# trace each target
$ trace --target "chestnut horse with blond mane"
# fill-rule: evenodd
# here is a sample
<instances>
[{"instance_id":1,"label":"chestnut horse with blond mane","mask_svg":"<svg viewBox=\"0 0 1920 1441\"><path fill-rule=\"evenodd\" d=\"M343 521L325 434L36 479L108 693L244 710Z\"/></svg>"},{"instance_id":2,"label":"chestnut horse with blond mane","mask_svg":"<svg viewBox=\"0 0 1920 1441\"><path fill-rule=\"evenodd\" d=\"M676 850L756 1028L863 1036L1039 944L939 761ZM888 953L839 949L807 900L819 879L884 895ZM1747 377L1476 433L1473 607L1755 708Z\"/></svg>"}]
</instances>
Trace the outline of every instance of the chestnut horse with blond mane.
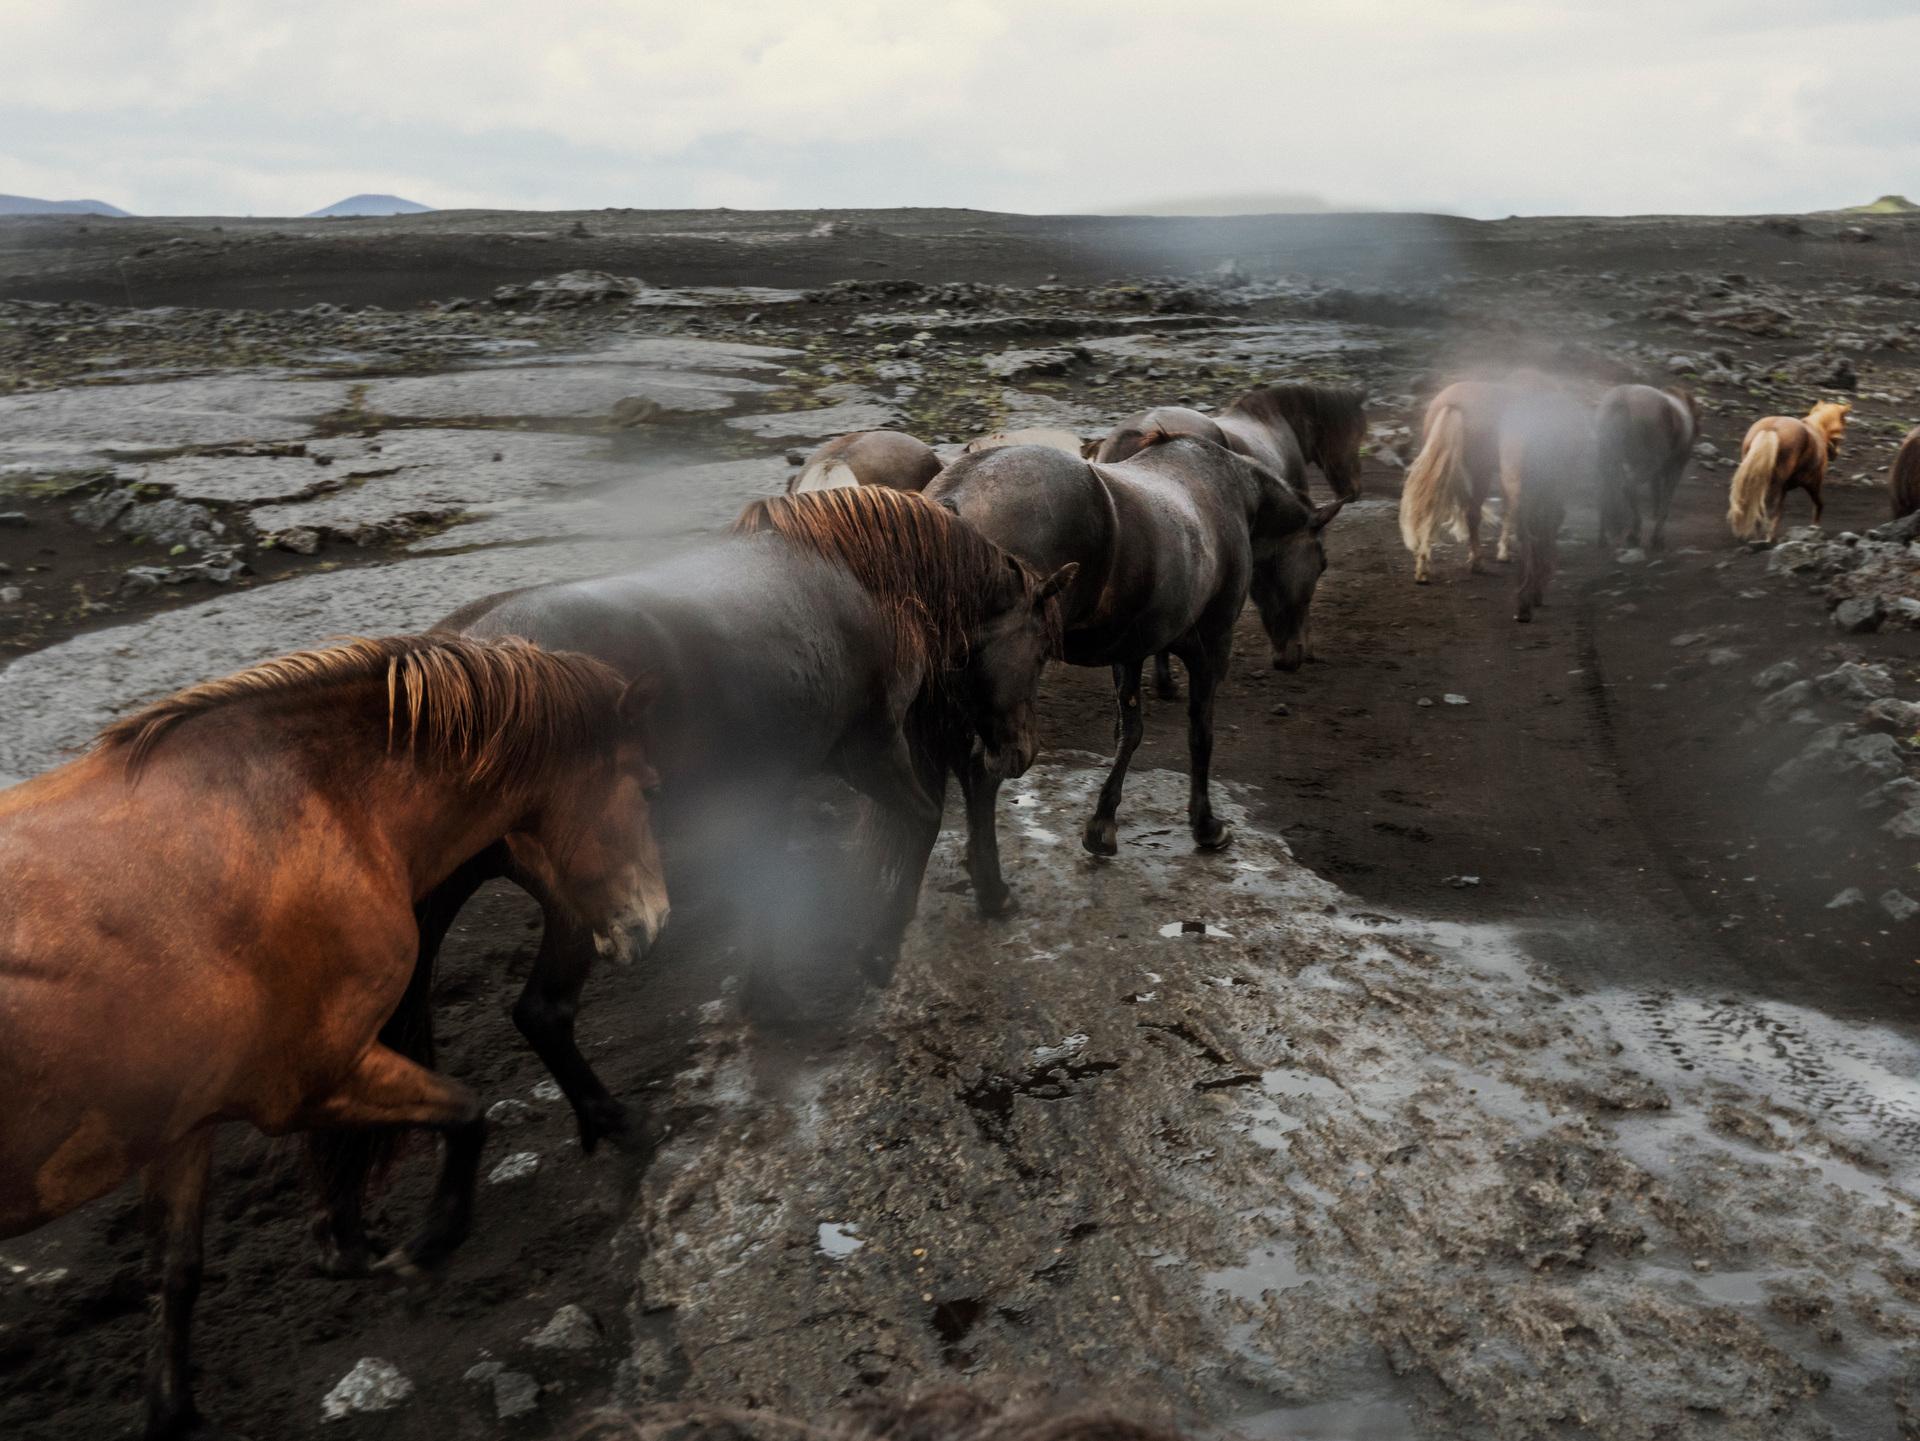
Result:
<instances>
[{"instance_id":1,"label":"chestnut horse with blond mane","mask_svg":"<svg viewBox=\"0 0 1920 1441\"><path fill-rule=\"evenodd\" d=\"M1837 454L1852 405L1842 402L1820 402L1802 419L1778 416L1763 417L1750 427L1742 443L1742 458L1732 478L1727 519L1735 536L1743 540L1757 539L1764 528L1768 542L1777 542L1783 526L1785 493L1795 488L1806 490L1813 505L1813 525L1819 525L1823 509L1823 484L1830 461Z\"/></svg>"},{"instance_id":2,"label":"chestnut horse with blond mane","mask_svg":"<svg viewBox=\"0 0 1920 1441\"><path fill-rule=\"evenodd\" d=\"M486 1124L473 1091L380 1043L376 1037L407 991L419 944L414 905L471 855L502 840L518 868L608 945L629 926L650 941L668 912L643 793L654 780L632 730L647 694L588 657L550 654L525 643L405 636L297 653L177 694L109 727L89 754L0 794L0 1238L26 1233L141 1174L165 1253L158 1336L148 1358L146 1435L153 1441L187 1434L198 1422L189 1384L188 1328L202 1273L203 1222L216 1123L241 1119L268 1134L429 1127L446 1138L444 1169L424 1228L382 1264L403 1275L441 1259L466 1237Z\"/></svg>"}]
</instances>

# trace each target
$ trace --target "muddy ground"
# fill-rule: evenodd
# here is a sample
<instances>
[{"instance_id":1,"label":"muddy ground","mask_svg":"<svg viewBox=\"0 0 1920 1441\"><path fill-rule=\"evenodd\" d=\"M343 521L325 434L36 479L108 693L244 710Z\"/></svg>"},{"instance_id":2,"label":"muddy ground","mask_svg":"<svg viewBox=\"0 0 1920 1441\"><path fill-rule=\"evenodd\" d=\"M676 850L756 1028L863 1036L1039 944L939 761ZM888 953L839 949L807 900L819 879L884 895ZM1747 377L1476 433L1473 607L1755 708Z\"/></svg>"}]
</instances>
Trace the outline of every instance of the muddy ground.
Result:
<instances>
[{"instance_id":1,"label":"muddy ground","mask_svg":"<svg viewBox=\"0 0 1920 1441\"><path fill-rule=\"evenodd\" d=\"M896 423L943 443L1014 423L1094 430L1149 402L1220 403L1266 379L1358 379L1374 393L1366 501L1340 517L1315 618L1317 661L1293 677L1262 670L1252 629L1221 701L1217 767L1240 833L1217 857L1184 841L1180 708L1153 705L1114 862L1087 859L1075 842L1111 723L1104 675L1059 669L1046 682L1047 761L1010 794L1003 831L1022 910L1001 924L976 920L947 836L897 985L802 1033L747 1024L729 951L696 912L641 969L597 979L581 1029L608 1082L669 1120L672 1138L644 1177L615 1155L586 1159L505 1014L534 943L532 910L510 890L483 894L454 935L439 992L447 1067L500 1103L479 1233L426 1298L311 1276L298 1152L236 1133L226 1143L199 1337L203 1405L246 1435L372 1437L562 1434L585 1407L677 1396L817 1409L865 1392L962 1378L1111 1392L1195 1425L1260 1437L1804 1437L1914 1434L1920 1385L1915 988L1913 758L1920 638L1896 604L1858 634L1833 623L1825 569L1733 545L1720 518L1730 457L1749 418L1841 394L1857 406L1825 520L1829 537L1880 523L1891 448L1920 414L1920 229L1898 219L1461 222L1427 218L1166 222L880 212L829 215L599 213L339 222L0 221L0 776L42 769L112 716L176 685L335 633L419 626L486 589L622 565L713 532L824 434ZM1595 550L1590 503L1574 508L1549 608L1515 627L1506 576L1468 577L1455 550L1432 588L1413 588L1392 508L1420 403L1444 376L1523 363L1581 385L1680 379L1702 395L1705 437L1662 558ZM123 1194L0 1250L0 1433L28 1438L114 1435L134 1421L146 1301L136 1204ZM329 1423L321 1400L369 1357L399 1372L407 1395ZM405 1166L380 1203L393 1230L422 1202L427 1158Z\"/></svg>"}]
</instances>

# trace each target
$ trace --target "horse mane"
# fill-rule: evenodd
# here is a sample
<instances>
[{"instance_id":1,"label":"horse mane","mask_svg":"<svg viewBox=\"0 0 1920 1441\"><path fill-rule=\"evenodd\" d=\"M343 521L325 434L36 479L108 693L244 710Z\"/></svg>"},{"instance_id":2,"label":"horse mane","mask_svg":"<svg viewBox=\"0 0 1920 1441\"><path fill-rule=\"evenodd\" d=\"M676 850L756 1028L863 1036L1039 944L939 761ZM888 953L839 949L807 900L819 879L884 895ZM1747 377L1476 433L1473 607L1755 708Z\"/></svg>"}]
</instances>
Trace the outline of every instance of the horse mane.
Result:
<instances>
[{"instance_id":1,"label":"horse mane","mask_svg":"<svg viewBox=\"0 0 1920 1441\"><path fill-rule=\"evenodd\" d=\"M385 692L386 745L390 753L403 739L408 753L433 767L454 770L470 782L544 774L554 757L605 747L613 740L623 682L613 669L583 654L546 651L518 637L486 639L437 633L348 640L271 659L229 676L188 687L106 727L95 741L97 751L124 751L129 772L137 774L161 742L184 721L231 706L275 698L320 701L330 693L355 685L379 685Z\"/></svg>"},{"instance_id":2,"label":"horse mane","mask_svg":"<svg viewBox=\"0 0 1920 1441\"><path fill-rule=\"evenodd\" d=\"M1806 423L1829 442L1845 430L1847 416L1852 408L1850 403L1827 401L1821 401L1812 407L1805 418Z\"/></svg>"},{"instance_id":3,"label":"horse mane","mask_svg":"<svg viewBox=\"0 0 1920 1441\"><path fill-rule=\"evenodd\" d=\"M1287 382L1250 389L1225 407L1221 414L1241 413L1258 420L1283 420L1291 426L1305 447L1315 448L1320 444L1364 427L1366 391L1359 387Z\"/></svg>"},{"instance_id":4,"label":"horse mane","mask_svg":"<svg viewBox=\"0 0 1920 1441\"><path fill-rule=\"evenodd\" d=\"M951 511L917 492L865 486L803 492L757 500L746 507L731 527L738 534L775 533L790 544L840 566L878 602L894 627L904 662L917 658L945 668L959 663L967 652L969 631L988 615L1006 607L1006 580L1017 575L1023 600L1035 602L1040 579Z\"/></svg>"}]
</instances>

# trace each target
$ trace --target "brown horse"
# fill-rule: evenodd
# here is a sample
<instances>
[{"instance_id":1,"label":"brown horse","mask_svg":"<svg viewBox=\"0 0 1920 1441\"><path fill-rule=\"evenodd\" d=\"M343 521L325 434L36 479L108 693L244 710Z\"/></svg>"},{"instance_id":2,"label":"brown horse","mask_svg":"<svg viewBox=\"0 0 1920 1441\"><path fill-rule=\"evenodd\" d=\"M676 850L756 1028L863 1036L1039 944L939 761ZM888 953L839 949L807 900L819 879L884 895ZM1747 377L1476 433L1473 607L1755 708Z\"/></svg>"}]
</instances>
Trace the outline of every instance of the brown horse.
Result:
<instances>
[{"instance_id":1,"label":"brown horse","mask_svg":"<svg viewBox=\"0 0 1920 1441\"><path fill-rule=\"evenodd\" d=\"M810 455L801 470L789 479L786 487L788 494L858 485L871 485L918 492L943 468L937 454L921 440L904 432L877 430L849 433L825 442Z\"/></svg>"},{"instance_id":2,"label":"brown horse","mask_svg":"<svg viewBox=\"0 0 1920 1441\"><path fill-rule=\"evenodd\" d=\"M1893 518L1897 520L1920 509L1920 425L1908 433L1895 457L1889 476Z\"/></svg>"},{"instance_id":3,"label":"brown horse","mask_svg":"<svg viewBox=\"0 0 1920 1441\"><path fill-rule=\"evenodd\" d=\"M1304 499L1308 499L1307 464L1318 464L1336 496L1349 501L1358 497L1362 445L1367 431L1364 389L1284 382L1248 390L1212 417L1184 407L1159 407L1121 420L1098 445L1092 458L1103 463L1123 461L1155 441L1155 437L1190 436L1226 446L1279 476Z\"/></svg>"},{"instance_id":4,"label":"brown horse","mask_svg":"<svg viewBox=\"0 0 1920 1441\"><path fill-rule=\"evenodd\" d=\"M1675 491L1685 471L1698 431L1698 409L1691 392L1680 389L1661 390L1645 385L1624 385L1609 391L1601 400L1596 419L1597 472L1600 487L1597 543L1604 549L1617 537L1633 548L1641 545L1641 492L1654 519L1649 544L1654 551L1664 550L1664 529Z\"/></svg>"},{"instance_id":5,"label":"brown horse","mask_svg":"<svg viewBox=\"0 0 1920 1441\"><path fill-rule=\"evenodd\" d=\"M1556 390L1514 383L1468 381L1447 386L1430 404L1425 417L1422 449L1411 466L1401 495L1399 515L1403 543L1415 556L1415 583L1430 583L1431 547L1440 529L1468 542L1470 572L1484 571L1480 532L1481 512L1497 483L1504 503L1496 559L1509 561L1518 535L1524 551L1517 579L1516 620L1527 621L1543 597L1552 572L1567 488L1590 475L1593 458L1591 418L1583 406Z\"/></svg>"},{"instance_id":6,"label":"brown horse","mask_svg":"<svg viewBox=\"0 0 1920 1441\"><path fill-rule=\"evenodd\" d=\"M1769 542L1777 541L1783 525L1785 493L1796 488L1807 490L1813 506L1813 522L1817 527L1824 509L1822 491L1827 468L1838 451L1851 407L1850 403L1820 402L1811 409L1805 420L1771 415L1753 423L1742 442L1742 458L1732 478L1727 519L1734 534L1742 540L1755 539L1764 527Z\"/></svg>"},{"instance_id":7,"label":"brown horse","mask_svg":"<svg viewBox=\"0 0 1920 1441\"><path fill-rule=\"evenodd\" d=\"M654 781L634 733L648 694L587 657L546 653L524 643L404 636L299 653L182 692L111 726L89 754L0 794L0 1238L29 1231L142 1174L165 1254L160 1330L147 1367L147 1436L173 1438L197 1424L188 1371L188 1328L201 1277L203 1220L216 1122L242 1119L266 1133L426 1126L446 1137L443 1171L425 1227L383 1265L404 1274L443 1258L466 1236L485 1125L475 1094L375 1040L416 970L415 904L471 855L503 839L517 867L610 947L628 925L650 940L668 911L643 793Z\"/></svg>"}]
</instances>

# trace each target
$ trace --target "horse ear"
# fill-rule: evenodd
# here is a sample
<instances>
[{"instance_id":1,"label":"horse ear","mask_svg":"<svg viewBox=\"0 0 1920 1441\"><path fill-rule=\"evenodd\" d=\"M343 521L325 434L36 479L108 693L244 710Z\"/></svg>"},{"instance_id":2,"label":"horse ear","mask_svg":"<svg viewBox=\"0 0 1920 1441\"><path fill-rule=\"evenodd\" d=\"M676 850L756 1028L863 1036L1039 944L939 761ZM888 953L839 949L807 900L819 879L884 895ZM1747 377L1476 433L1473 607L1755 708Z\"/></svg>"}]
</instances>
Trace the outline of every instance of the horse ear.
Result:
<instances>
[{"instance_id":1,"label":"horse ear","mask_svg":"<svg viewBox=\"0 0 1920 1441\"><path fill-rule=\"evenodd\" d=\"M1073 582L1079 571L1080 567L1078 562L1069 562L1043 581L1037 591L1037 602L1043 604L1057 595Z\"/></svg>"},{"instance_id":2,"label":"horse ear","mask_svg":"<svg viewBox=\"0 0 1920 1441\"><path fill-rule=\"evenodd\" d=\"M1309 522L1309 528L1316 534L1322 531L1340 512L1347 502L1347 497L1339 497L1315 509Z\"/></svg>"},{"instance_id":3,"label":"horse ear","mask_svg":"<svg viewBox=\"0 0 1920 1441\"><path fill-rule=\"evenodd\" d=\"M643 717L656 701L662 689L660 678L656 672L644 672L632 680L624 689L618 702L617 711L622 720L635 721Z\"/></svg>"},{"instance_id":4,"label":"horse ear","mask_svg":"<svg viewBox=\"0 0 1920 1441\"><path fill-rule=\"evenodd\" d=\"M1096 457L1102 443L1101 439L1084 440L1080 448L1081 459L1091 460Z\"/></svg>"}]
</instances>

